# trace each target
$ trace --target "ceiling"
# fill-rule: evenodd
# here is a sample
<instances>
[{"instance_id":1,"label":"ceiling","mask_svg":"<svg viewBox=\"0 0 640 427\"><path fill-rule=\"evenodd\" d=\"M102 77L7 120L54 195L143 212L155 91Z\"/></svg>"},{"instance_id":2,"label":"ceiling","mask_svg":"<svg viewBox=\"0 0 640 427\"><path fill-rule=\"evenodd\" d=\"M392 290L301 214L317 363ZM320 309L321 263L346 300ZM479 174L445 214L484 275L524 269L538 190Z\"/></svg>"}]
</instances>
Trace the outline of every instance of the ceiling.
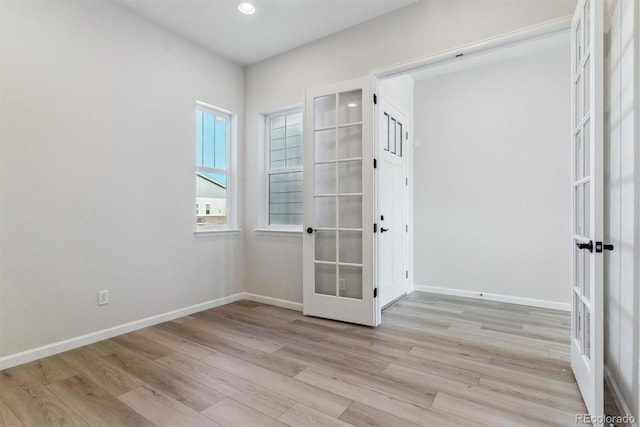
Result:
<instances>
[{"instance_id":1,"label":"ceiling","mask_svg":"<svg viewBox=\"0 0 640 427\"><path fill-rule=\"evenodd\" d=\"M113 0L133 10L138 14L194 42L239 64L248 65L316 40L349 27L366 21L419 0L253 0L256 10L255 15L244 15L239 12L237 6L242 0Z\"/></svg>"}]
</instances>

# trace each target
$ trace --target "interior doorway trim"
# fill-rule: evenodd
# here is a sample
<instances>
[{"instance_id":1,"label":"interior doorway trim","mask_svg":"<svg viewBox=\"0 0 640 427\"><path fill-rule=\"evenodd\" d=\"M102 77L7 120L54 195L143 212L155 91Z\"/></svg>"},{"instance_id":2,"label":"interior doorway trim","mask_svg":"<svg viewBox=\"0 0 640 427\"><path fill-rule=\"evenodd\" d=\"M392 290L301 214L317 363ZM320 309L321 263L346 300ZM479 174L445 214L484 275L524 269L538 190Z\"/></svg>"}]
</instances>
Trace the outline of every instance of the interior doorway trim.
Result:
<instances>
[{"instance_id":1,"label":"interior doorway trim","mask_svg":"<svg viewBox=\"0 0 640 427\"><path fill-rule=\"evenodd\" d=\"M502 48L515 43L548 36L552 36L570 29L572 16L566 16L537 24L468 44L415 59L393 65L372 70L370 74L378 79L388 78L409 73L424 68L435 65L440 65L458 60L463 57L468 58L479 54L486 53L488 50Z\"/></svg>"}]
</instances>

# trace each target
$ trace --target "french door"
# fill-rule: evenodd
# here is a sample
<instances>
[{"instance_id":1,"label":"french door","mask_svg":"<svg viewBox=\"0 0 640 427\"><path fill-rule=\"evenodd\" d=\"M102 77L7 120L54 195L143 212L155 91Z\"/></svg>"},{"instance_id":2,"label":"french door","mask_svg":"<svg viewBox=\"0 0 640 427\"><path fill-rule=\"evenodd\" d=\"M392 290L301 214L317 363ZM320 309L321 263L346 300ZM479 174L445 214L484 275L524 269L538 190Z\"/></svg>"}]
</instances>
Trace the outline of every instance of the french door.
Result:
<instances>
[{"instance_id":1,"label":"french door","mask_svg":"<svg viewBox=\"0 0 640 427\"><path fill-rule=\"evenodd\" d=\"M380 324L380 314L374 289L373 150L373 134L374 113L372 77L358 79L309 90L305 92L304 196L303 283L303 314L374 326Z\"/></svg>"},{"instance_id":2,"label":"french door","mask_svg":"<svg viewBox=\"0 0 640 427\"><path fill-rule=\"evenodd\" d=\"M603 416L603 250L611 248L602 242L603 232L603 8L603 0L580 0L572 21L572 90L573 224L573 257L571 365L589 413L594 417Z\"/></svg>"}]
</instances>

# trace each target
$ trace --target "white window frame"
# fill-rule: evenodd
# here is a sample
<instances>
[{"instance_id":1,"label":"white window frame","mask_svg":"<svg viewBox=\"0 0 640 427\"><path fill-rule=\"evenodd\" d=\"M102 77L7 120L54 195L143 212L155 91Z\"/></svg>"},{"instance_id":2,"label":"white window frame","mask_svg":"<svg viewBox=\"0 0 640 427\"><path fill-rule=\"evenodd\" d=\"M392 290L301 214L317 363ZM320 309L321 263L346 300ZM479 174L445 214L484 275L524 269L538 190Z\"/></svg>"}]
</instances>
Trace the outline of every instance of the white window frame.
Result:
<instances>
[{"instance_id":1,"label":"white window frame","mask_svg":"<svg viewBox=\"0 0 640 427\"><path fill-rule=\"evenodd\" d=\"M201 170L214 173L226 174L227 178L226 199L226 219L225 224L217 225L198 225L197 220L197 211L193 220L196 235L220 233L235 233L240 231L237 227L237 126L237 115L230 111L200 101L196 101L196 105L195 112L200 111L206 112L215 116L226 118L229 124L226 137L226 169L203 167L198 166L197 162L196 143L196 136L195 134L196 126L195 122L192 128L194 133L193 137L194 145L193 151L194 155L194 178L196 177L197 172ZM195 187L196 181L194 180L194 200L197 205L197 192Z\"/></svg>"},{"instance_id":2,"label":"white window frame","mask_svg":"<svg viewBox=\"0 0 640 427\"><path fill-rule=\"evenodd\" d=\"M264 116L265 140L263 145L265 152L264 175L264 206L263 208L264 228L256 231L267 231L287 233L302 233L303 224L294 225L270 224L270 194L269 190L270 180L270 176L276 174L296 172L301 172L304 174L302 163L299 167L291 168L287 168L271 169L271 141L270 132L271 130L270 121L273 116L287 115L297 113L303 113L303 108L301 103L287 108L275 111ZM303 152L304 150L304 128L303 130Z\"/></svg>"}]
</instances>

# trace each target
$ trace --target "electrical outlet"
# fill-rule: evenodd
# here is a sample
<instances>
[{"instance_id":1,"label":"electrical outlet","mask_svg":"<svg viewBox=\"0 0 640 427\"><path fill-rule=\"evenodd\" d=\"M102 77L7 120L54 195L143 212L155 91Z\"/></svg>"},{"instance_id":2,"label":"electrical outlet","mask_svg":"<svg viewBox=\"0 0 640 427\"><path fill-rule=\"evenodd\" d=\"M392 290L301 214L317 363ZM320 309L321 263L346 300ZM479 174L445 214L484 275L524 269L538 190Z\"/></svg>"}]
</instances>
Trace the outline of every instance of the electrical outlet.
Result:
<instances>
[{"instance_id":1,"label":"electrical outlet","mask_svg":"<svg viewBox=\"0 0 640 427\"><path fill-rule=\"evenodd\" d=\"M109 290L100 290L98 294L98 304L99 306L108 304L109 302Z\"/></svg>"},{"instance_id":2,"label":"electrical outlet","mask_svg":"<svg viewBox=\"0 0 640 427\"><path fill-rule=\"evenodd\" d=\"M345 279L341 278L339 280L339 290L341 291L345 291L346 289L346 283Z\"/></svg>"}]
</instances>

